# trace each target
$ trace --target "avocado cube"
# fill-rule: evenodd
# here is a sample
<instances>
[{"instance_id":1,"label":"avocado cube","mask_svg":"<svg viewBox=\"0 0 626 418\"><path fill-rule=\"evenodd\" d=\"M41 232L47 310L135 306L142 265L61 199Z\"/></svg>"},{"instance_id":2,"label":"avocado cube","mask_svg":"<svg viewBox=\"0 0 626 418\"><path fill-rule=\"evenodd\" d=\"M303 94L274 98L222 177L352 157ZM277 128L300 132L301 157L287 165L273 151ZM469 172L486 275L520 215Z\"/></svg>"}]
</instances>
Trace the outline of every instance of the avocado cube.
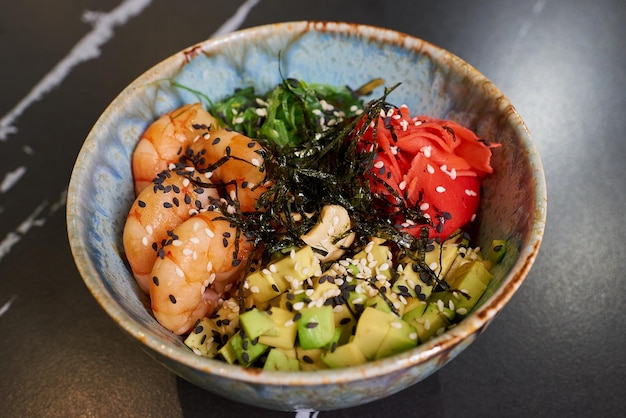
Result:
<instances>
[{"instance_id":1,"label":"avocado cube","mask_svg":"<svg viewBox=\"0 0 626 418\"><path fill-rule=\"evenodd\" d=\"M257 271L251 274L246 277L247 287L257 302L267 302L288 289L291 285L291 281L295 280L301 282L313 276L320 266L320 262L315 256L313 249L309 246L305 246L293 253L293 256L288 255L273 263L263 270Z\"/></svg>"},{"instance_id":2,"label":"avocado cube","mask_svg":"<svg viewBox=\"0 0 626 418\"><path fill-rule=\"evenodd\" d=\"M300 366L299 362L296 358L290 357L283 351L277 348L271 348L264 363L263 370L278 371L296 371L300 370Z\"/></svg>"},{"instance_id":3,"label":"avocado cube","mask_svg":"<svg viewBox=\"0 0 626 418\"><path fill-rule=\"evenodd\" d=\"M445 277L458 254L458 245L456 242L456 237L446 241L442 244L435 242L433 244L433 249L425 253L425 263L429 266L436 266L436 268L432 269L439 277Z\"/></svg>"},{"instance_id":4,"label":"avocado cube","mask_svg":"<svg viewBox=\"0 0 626 418\"><path fill-rule=\"evenodd\" d=\"M446 306L444 305L443 301L437 301L428 303L421 317L415 317L409 323L413 325L418 335L418 340L423 343L436 335L445 331L455 317L455 313Z\"/></svg>"},{"instance_id":5,"label":"avocado cube","mask_svg":"<svg viewBox=\"0 0 626 418\"><path fill-rule=\"evenodd\" d=\"M415 318L418 318L422 316L427 306L427 302L416 299L411 299L407 304L407 305L401 318L405 321L409 322Z\"/></svg>"},{"instance_id":6,"label":"avocado cube","mask_svg":"<svg viewBox=\"0 0 626 418\"><path fill-rule=\"evenodd\" d=\"M184 342L192 351L204 357L211 358L215 357L222 342L220 333L214 322L207 318L203 318L197 322L192 330L185 339ZM215 341L216 334L219 341Z\"/></svg>"},{"instance_id":7,"label":"avocado cube","mask_svg":"<svg viewBox=\"0 0 626 418\"><path fill-rule=\"evenodd\" d=\"M367 359L374 359L376 354L382 343L389 329L391 322L398 319L394 314L382 311L368 306L362 313L358 321L353 342L356 344Z\"/></svg>"},{"instance_id":8,"label":"avocado cube","mask_svg":"<svg viewBox=\"0 0 626 418\"><path fill-rule=\"evenodd\" d=\"M287 349L292 349L294 346L297 334L297 325L293 320L294 314L284 309L276 307L272 307L269 312L271 320L273 321L278 331L276 335L259 335L259 343L267 345L271 347Z\"/></svg>"},{"instance_id":9,"label":"avocado cube","mask_svg":"<svg viewBox=\"0 0 626 418\"><path fill-rule=\"evenodd\" d=\"M322 348L306 349L300 346L296 346L296 354L300 364L300 369L304 371L312 371L324 369L327 369L328 367L322 360L321 356L326 350Z\"/></svg>"},{"instance_id":10,"label":"avocado cube","mask_svg":"<svg viewBox=\"0 0 626 418\"><path fill-rule=\"evenodd\" d=\"M399 319L391 321L388 331L383 340L375 355L375 359L378 359L390 356L394 354L402 352L417 346L418 336L416 329L406 321Z\"/></svg>"},{"instance_id":11,"label":"avocado cube","mask_svg":"<svg viewBox=\"0 0 626 418\"><path fill-rule=\"evenodd\" d=\"M334 351L328 351L321 355L322 361L330 368L341 368L359 365L368 361L356 343L352 342L336 347Z\"/></svg>"},{"instance_id":12,"label":"avocado cube","mask_svg":"<svg viewBox=\"0 0 626 418\"><path fill-rule=\"evenodd\" d=\"M452 291L447 292L443 299L445 305L454 309L458 314L463 316L467 314L476 304L485 291L493 276L487 269L483 261L476 260L464 264L457 269L452 277L446 279ZM452 300L452 306L449 304Z\"/></svg>"},{"instance_id":13,"label":"avocado cube","mask_svg":"<svg viewBox=\"0 0 626 418\"><path fill-rule=\"evenodd\" d=\"M234 364L237 360L237 356L233 347L230 343L226 343L219 349L218 353L224 360L230 364ZM234 338L234 336L230 338Z\"/></svg>"},{"instance_id":14,"label":"avocado cube","mask_svg":"<svg viewBox=\"0 0 626 418\"><path fill-rule=\"evenodd\" d=\"M507 240L493 240L485 256L485 260L494 265L500 263L504 257L506 253L507 245Z\"/></svg>"},{"instance_id":15,"label":"avocado cube","mask_svg":"<svg viewBox=\"0 0 626 418\"><path fill-rule=\"evenodd\" d=\"M332 306L322 306L320 307L304 308L299 311L301 317L297 320L298 332L298 338L300 345L304 350L322 347L329 343L333 338L335 334L334 316Z\"/></svg>"},{"instance_id":16,"label":"avocado cube","mask_svg":"<svg viewBox=\"0 0 626 418\"><path fill-rule=\"evenodd\" d=\"M233 336L228 342L228 344L232 349L237 360L240 364L246 367L254 363L259 357L265 353L269 346L260 343L255 339L251 339L245 335L245 332L240 331Z\"/></svg>"},{"instance_id":17,"label":"avocado cube","mask_svg":"<svg viewBox=\"0 0 626 418\"><path fill-rule=\"evenodd\" d=\"M275 323L268 312L254 308L245 312L240 315L240 323L249 339L254 339L262 335L277 336L279 332L278 326Z\"/></svg>"},{"instance_id":18,"label":"avocado cube","mask_svg":"<svg viewBox=\"0 0 626 418\"><path fill-rule=\"evenodd\" d=\"M341 335L338 341L340 345L347 343L354 334L355 329L357 322L347 305L338 305L333 308L335 328L340 330Z\"/></svg>"}]
</instances>

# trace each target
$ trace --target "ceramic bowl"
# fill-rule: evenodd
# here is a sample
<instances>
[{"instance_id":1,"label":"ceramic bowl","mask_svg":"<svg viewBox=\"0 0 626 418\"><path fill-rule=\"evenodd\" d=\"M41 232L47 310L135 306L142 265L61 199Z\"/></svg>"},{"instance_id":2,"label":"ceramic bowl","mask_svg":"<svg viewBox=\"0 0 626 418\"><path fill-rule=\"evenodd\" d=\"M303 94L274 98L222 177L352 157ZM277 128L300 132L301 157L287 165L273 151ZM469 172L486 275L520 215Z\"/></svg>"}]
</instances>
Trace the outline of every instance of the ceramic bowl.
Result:
<instances>
[{"instance_id":1,"label":"ceramic bowl","mask_svg":"<svg viewBox=\"0 0 626 418\"><path fill-rule=\"evenodd\" d=\"M522 119L505 96L472 66L450 53L422 40L386 29L354 24L304 21L269 25L244 30L199 43L166 59L143 74L121 92L97 121L86 139L75 164L68 191L67 212L68 233L75 262L87 286L102 307L124 331L157 361L181 377L209 391L237 401L276 410L296 410L306 408L324 410L350 407L385 397L404 389L427 377L450 361L473 342L510 299L526 277L536 257L543 234L546 214L546 188L540 158ZM389 98L391 103L408 105L412 112L456 120L504 146L495 149L492 160L495 172L485 180L476 238L478 245L484 246L495 238L508 240L513 244L478 308L453 329L407 352L356 367L312 372L268 372L245 368L197 356L184 346L182 339L165 330L154 319L146 296L142 294L125 263L121 237L127 212L134 199L130 161L133 150L143 130L160 115L188 102L197 101L197 96L186 90L173 87L170 79L215 99L231 94L235 88L251 85L264 92L280 82L279 61L282 74L308 81L356 87L376 77L383 77L387 86L403 83Z\"/></svg>"}]
</instances>

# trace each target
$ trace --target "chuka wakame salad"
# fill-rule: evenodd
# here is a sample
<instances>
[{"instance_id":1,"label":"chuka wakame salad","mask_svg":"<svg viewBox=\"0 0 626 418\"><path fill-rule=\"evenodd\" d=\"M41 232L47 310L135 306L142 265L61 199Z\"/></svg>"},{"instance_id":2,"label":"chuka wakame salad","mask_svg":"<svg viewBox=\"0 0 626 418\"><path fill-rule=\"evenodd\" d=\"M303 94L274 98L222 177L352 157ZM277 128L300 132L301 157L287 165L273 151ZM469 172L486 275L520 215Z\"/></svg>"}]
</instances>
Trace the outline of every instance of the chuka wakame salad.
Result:
<instances>
[{"instance_id":1,"label":"chuka wakame salad","mask_svg":"<svg viewBox=\"0 0 626 418\"><path fill-rule=\"evenodd\" d=\"M139 194L127 221L153 206L158 213L185 206L183 220L164 231L163 239L141 237L142 245L154 253L144 289L150 293L153 311L161 324L184 337L185 344L198 355L265 370L314 370L352 366L405 351L450 329L472 310L492 280L491 267L502 260L507 245L496 239L488 249L473 248L467 228L477 215L482 179L493 171L490 162L493 148L498 146L454 121L411 115L407 107L390 104L387 96L402 85L385 88L382 96L368 101L364 98L384 82L378 78L355 90L287 78L269 92L258 92L252 87L238 89L229 97L215 103L205 98L207 116L203 122L198 112L185 119L190 106L168 114L169 125L183 117L188 142L179 144L165 171L160 171L149 188L150 197ZM163 203L151 205L152 195L169 196L165 193L181 193ZM192 276L197 264L204 274ZM180 176L179 186L168 183Z\"/></svg>"}]
</instances>

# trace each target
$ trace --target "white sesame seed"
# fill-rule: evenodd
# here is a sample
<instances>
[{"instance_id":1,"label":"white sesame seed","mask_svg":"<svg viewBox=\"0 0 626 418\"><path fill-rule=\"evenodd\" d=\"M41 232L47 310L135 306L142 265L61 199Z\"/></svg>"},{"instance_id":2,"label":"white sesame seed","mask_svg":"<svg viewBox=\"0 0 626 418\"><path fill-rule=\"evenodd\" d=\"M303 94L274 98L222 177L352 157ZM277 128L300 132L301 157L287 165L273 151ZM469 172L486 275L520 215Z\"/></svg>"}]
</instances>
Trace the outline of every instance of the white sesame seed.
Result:
<instances>
[{"instance_id":1,"label":"white sesame seed","mask_svg":"<svg viewBox=\"0 0 626 418\"><path fill-rule=\"evenodd\" d=\"M418 334L416 333L410 333L408 336L410 340L417 340L418 338Z\"/></svg>"},{"instance_id":2,"label":"white sesame seed","mask_svg":"<svg viewBox=\"0 0 626 418\"><path fill-rule=\"evenodd\" d=\"M375 168L379 169L384 167L384 162L379 160L380 161L378 161L374 164L374 168Z\"/></svg>"},{"instance_id":3,"label":"white sesame seed","mask_svg":"<svg viewBox=\"0 0 626 418\"><path fill-rule=\"evenodd\" d=\"M151 235L153 233L153 229L151 225L147 225L145 229L148 235Z\"/></svg>"},{"instance_id":4,"label":"white sesame seed","mask_svg":"<svg viewBox=\"0 0 626 418\"><path fill-rule=\"evenodd\" d=\"M143 246L147 247L149 245L149 241L147 237L143 236L145 237L143 237L141 243L142 241Z\"/></svg>"},{"instance_id":5,"label":"white sesame seed","mask_svg":"<svg viewBox=\"0 0 626 418\"><path fill-rule=\"evenodd\" d=\"M456 311L457 314L462 315L466 315L467 313L467 309L465 308L458 308Z\"/></svg>"},{"instance_id":6,"label":"white sesame seed","mask_svg":"<svg viewBox=\"0 0 626 418\"><path fill-rule=\"evenodd\" d=\"M444 310L444 306L445 308L443 301L441 300L437 300L437 307L440 312L443 312Z\"/></svg>"},{"instance_id":7,"label":"white sesame seed","mask_svg":"<svg viewBox=\"0 0 626 418\"><path fill-rule=\"evenodd\" d=\"M207 266L206 268L207 272L211 272L213 270L213 266L211 261L208 261Z\"/></svg>"},{"instance_id":8,"label":"white sesame seed","mask_svg":"<svg viewBox=\"0 0 626 418\"><path fill-rule=\"evenodd\" d=\"M474 191L469 189L465 189L465 194L469 196L477 196L477 193Z\"/></svg>"},{"instance_id":9,"label":"white sesame seed","mask_svg":"<svg viewBox=\"0 0 626 418\"><path fill-rule=\"evenodd\" d=\"M272 264L269 266L269 270L271 273L275 273L277 272L277 268L276 265Z\"/></svg>"},{"instance_id":10,"label":"white sesame seed","mask_svg":"<svg viewBox=\"0 0 626 418\"><path fill-rule=\"evenodd\" d=\"M252 293L256 294L260 292L260 288L259 290L258 286L255 285L250 288L251 293Z\"/></svg>"},{"instance_id":11,"label":"white sesame seed","mask_svg":"<svg viewBox=\"0 0 626 418\"><path fill-rule=\"evenodd\" d=\"M440 193L444 193L446 190L446 188L442 186L437 186L435 190L436 190L436 192Z\"/></svg>"},{"instance_id":12,"label":"white sesame seed","mask_svg":"<svg viewBox=\"0 0 626 418\"><path fill-rule=\"evenodd\" d=\"M434 174L435 172L435 170L433 166L429 164L427 164L427 167L426 167L429 174Z\"/></svg>"},{"instance_id":13,"label":"white sesame seed","mask_svg":"<svg viewBox=\"0 0 626 418\"><path fill-rule=\"evenodd\" d=\"M258 158L252 158L251 160L251 164L256 167L258 167L262 164L261 163Z\"/></svg>"},{"instance_id":14,"label":"white sesame seed","mask_svg":"<svg viewBox=\"0 0 626 418\"><path fill-rule=\"evenodd\" d=\"M427 319L425 320L423 325L424 325L425 330L429 330L430 328L430 321Z\"/></svg>"},{"instance_id":15,"label":"white sesame seed","mask_svg":"<svg viewBox=\"0 0 626 418\"><path fill-rule=\"evenodd\" d=\"M425 202L423 202L420 206L420 210L424 211L429 209L430 207L429 203Z\"/></svg>"},{"instance_id":16,"label":"white sesame seed","mask_svg":"<svg viewBox=\"0 0 626 418\"><path fill-rule=\"evenodd\" d=\"M179 268L181 267L176 267L175 271L176 271L177 276L182 278L183 276L184 278L184 273L182 269Z\"/></svg>"},{"instance_id":17,"label":"white sesame seed","mask_svg":"<svg viewBox=\"0 0 626 418\"><path fill-rule=\"evenodd\" d=\"M399 187L400 190L403 191L406 189L406 180L405 182L404 180L400 182Z\"/></svg>"},{"instance_id":18,"label":"white sesame seed","mask_svg":"<svg viewBox=\"0 0 626 418\"><path fill-rule=\"evenodd\" d=\"M421 148L420 150L424 155L425 157L430 158L431 156L432 148L433 147L429 145Z\"/></svg>"},{"instance_id":19,"label":"white sesame seed","mask_svg":"<svg viewBox=\"0 0 626 418\"><path fill-rule=\"evenodd\" d=\"M293 306L292 306L294 310L298 311L304 308L304 302L301 301L294 303Z\"/></svg>"},{"instance_id":20,"label":"white sesame seed","mask_svg":"<svg viewBox=\"0 0 626 418\"><path fill-rule=\"evenodd\" d=\"M183 242L181 240L175 239L177 240L173 240L172 243L173 246L178 247L183 245Z\"/></svg>"},{"instance_id":21,"label":"white sesame seed","mask_svg":"<svg viewBox=\"0 0 626 418\"><path fill-rule=\"evenodd\" d=\"M193 252L192 250L188 248L184 248L182 251L183 255L184 255L188 256L192 254Z\"/></svg>"},{"instance_id":22,"label":"white sesame seed","mask_svg":"<svg viewBox=\"0 0 626 418\"><path fill-rule=\"evenodd\" d=\"M390 326L396 329L400 329L402 328L402 324L400 322L394 321L390 323Z\"/></svg>"}]
</instances>

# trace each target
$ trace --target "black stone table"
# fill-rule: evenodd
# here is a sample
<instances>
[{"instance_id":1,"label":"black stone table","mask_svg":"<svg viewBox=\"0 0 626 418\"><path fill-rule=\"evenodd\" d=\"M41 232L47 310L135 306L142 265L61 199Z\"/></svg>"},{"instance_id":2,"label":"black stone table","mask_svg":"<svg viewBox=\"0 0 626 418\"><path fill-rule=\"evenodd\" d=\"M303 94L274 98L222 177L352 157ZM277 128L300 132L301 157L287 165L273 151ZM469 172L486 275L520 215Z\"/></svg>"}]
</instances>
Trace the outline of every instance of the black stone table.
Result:
<instances>
[{"instance_id":1,"label":"black stone table","mask_svg":"<svg viewBox=\"0 0 626 418\"><path fill-rule=\"evenodd\" d=\"M79 416L110 417L225 417L377 417L400 416L457 417L622 417L626 395L626 279L623 252L626 234L626 52L626 3L620 0L444 0L440 1L380 0L223 1L111 0L2 1L0 12L0 417ZM543 245L532 271L516 295L481 337L455 360L428 379L392 397L357 408L328 412L302 411L298 413L273 412L231 402L187 383L156 363L124 335L90 295L74 265L67 240L65 220L66 191L74 160L88 131L109 102L140 73L171 54L213 35L260 24L302 19L347 21L383 26L423 38L460 56L488 77L510 98L529 126L541 154L549 189L548 221Z\"/></svg>"}]
</instances>

